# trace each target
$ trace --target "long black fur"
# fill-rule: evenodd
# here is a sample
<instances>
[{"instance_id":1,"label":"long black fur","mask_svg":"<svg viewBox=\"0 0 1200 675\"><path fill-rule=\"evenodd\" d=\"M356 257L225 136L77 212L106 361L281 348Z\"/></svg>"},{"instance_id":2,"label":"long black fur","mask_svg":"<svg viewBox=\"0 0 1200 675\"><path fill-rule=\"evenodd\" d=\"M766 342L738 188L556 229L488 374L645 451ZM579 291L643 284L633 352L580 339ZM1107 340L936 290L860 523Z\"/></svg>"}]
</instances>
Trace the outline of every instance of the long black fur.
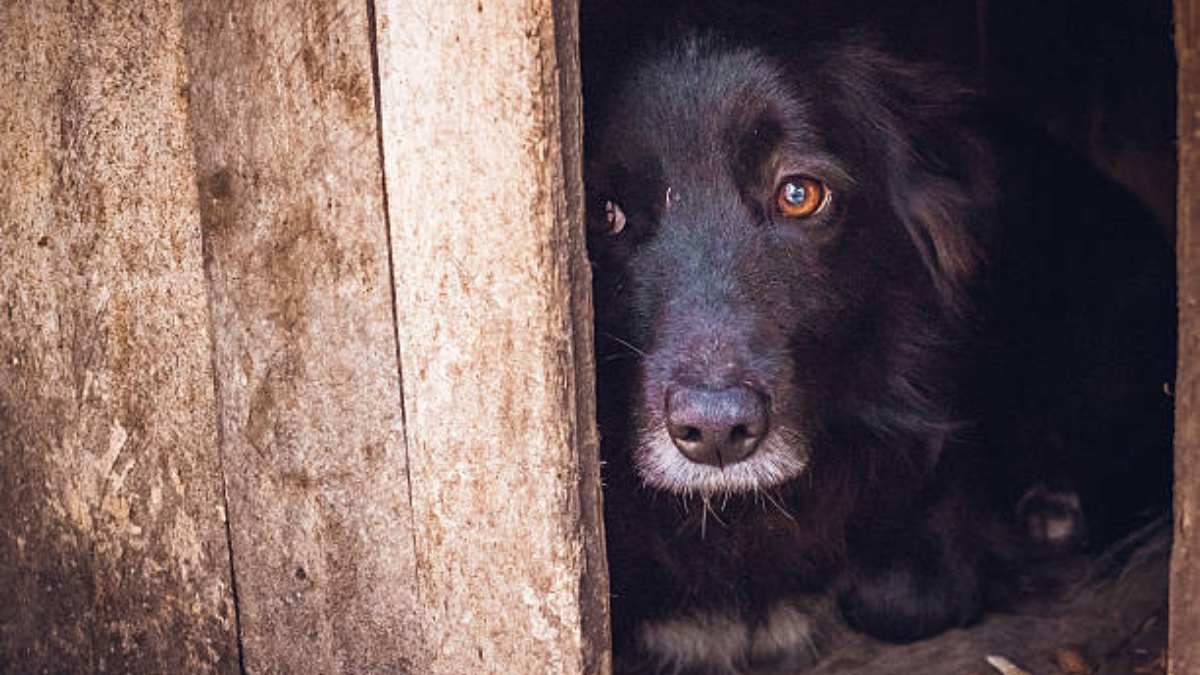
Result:
<instances>
[{"instance_id":1,"label":"long black fur","mask_svg":"<svg viewBox=\"0 0 1200 675\"><path fill-rule=\"evenodd\" d=\"M600 420L605 463L606 509L617 654L635 654L640 624L700 610L732 612L752 624L783 597L832 589L847 623L885 641L910 641L973 622L988 605L990 581L1018 563L1014 503L1028 487L1039 482L1080 493L1096 542L1169 497L1170 400L1163 393L1173 368L1173 276L1169 253L1145 212L1132 197L1030 129L998 119L951 76L891 58L858 37L787 45L692 36L640 59L592 105L588 131L589 251L595 266ZM714 348L770 393L772 423L798 430L793 450L808 466L781 484L730 494L672 494L651 482L636 460L662 411L662 392L676 379L709 368ZM771 211L778 166L821 177L834 190L830 210L811 222L786 222ZM605 202L620 204L628 223L618 235L605 234Z\"/></svg>"}]
</instances>

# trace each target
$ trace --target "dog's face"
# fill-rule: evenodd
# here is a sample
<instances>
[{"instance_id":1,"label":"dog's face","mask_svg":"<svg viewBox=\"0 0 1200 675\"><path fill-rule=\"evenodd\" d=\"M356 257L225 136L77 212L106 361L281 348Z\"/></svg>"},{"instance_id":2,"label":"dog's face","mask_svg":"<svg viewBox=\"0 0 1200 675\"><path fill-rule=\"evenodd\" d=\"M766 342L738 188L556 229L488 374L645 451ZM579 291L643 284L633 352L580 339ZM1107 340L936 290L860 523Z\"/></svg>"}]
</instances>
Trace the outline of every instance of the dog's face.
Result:
<instances>
[{"instance_id":1,"label":"dog's face","mask_svg":"<svg viewBox=\"0 0 1200 675\"><path fill-rule=\"evenodd\" d=\"M632 437L622 438L643 481L654 488L685 494L739 493L774 486L804 474L821 439L846 414L871 414L871 388L888 387L886 373L898 357L887 345L886 332L898 313L949 312L976 263L975 242L965 232L965 205L972 201L970 181L957 175L963 151L952 151L949 158L927 154L895 94L885 98L882 66L857 57L835 67L815 61L793 68L748 51L720 51L695 43L641 67L606 107L607 115L589 137L589 249L595 265L601 395L611 399L604 433L614 437L612 426L630 424Z\"/></svg>"}]
</instances>

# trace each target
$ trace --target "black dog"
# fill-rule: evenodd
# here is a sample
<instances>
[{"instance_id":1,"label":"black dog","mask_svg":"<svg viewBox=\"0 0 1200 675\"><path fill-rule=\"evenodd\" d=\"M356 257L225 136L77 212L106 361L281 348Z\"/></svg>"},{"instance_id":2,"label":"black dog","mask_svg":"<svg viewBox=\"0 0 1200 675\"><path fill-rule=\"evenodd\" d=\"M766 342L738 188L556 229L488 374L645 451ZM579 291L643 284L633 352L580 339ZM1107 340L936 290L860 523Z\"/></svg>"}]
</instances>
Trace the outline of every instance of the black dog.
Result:
<instances>
[{"instance_id":1,"label":"black dog","mask_svg":"<svg viewBox=\"0 0 1200 675\"><path fill-rule=\"evenodd\" d=\"M588 134L589 249L595 266L600 404L616 647L622 663L693 672L736 672L762 665L795 663L809 649L806 619L787 599L831 588L849 625L886 641L912 641L973 621L988 603L988 579L1013 563L1013 531L1027 537L1024 548L1051 550L1083 544L1085 509L1091 542L1120 529L1139 509L1168 498L1170 402L1162 390L1173 370L1173 276L1169 254L1143 210L1127 194L1027 131L997 124L966 91L936 73L901 62L856 43L764 51L691 38L639 64L594 118Z\"/></svg>"}]
</instances>

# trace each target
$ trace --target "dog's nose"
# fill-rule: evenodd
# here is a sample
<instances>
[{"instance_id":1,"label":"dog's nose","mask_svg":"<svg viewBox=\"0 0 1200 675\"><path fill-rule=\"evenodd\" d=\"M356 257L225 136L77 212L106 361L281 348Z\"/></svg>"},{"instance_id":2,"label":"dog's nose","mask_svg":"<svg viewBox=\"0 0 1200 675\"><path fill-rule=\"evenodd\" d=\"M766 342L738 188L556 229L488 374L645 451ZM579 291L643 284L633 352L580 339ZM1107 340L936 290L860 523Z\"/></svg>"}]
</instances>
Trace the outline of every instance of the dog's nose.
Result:
<instances>
[{"instance_id":1,"label":"dog's nose","mask_svg":"<svg viewBox=\"0 0 1200 675\"><path fill-rule=\"evenodd\" d=\"M745 459L753 453L767 433L769 426L766 404L762 396L747 387L737 386L719 390L710 390L682 387L673 388L667 396L667 427L673 442L683 455L693 462L723 467Z\"/></svg>"}]
</instances>

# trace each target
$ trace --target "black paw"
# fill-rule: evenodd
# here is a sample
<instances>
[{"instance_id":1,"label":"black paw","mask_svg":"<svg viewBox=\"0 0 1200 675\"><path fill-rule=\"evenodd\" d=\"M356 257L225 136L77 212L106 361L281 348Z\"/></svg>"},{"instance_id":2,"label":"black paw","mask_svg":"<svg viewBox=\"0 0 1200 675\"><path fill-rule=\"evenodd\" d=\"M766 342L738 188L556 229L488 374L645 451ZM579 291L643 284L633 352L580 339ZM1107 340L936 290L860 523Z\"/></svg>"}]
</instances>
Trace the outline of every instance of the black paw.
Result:
<instances>
[{"instance_id":1,"label":"black paw","mask_svg":"<svg viewBox=\"0 0 1200 675\"><path fill-rule=\"evenodd\" d=\"M1078 493L1071 489L1056 490L1039 483L1027 491L1017 503L1016 515L1027 539L1039 551L1047 554L1068 553L1081 549L1087 542L1087 525Z\"/></svg>"},{"instance_id":2,"label":"black paw","mask_svg":"<svg viewBox=\"0 0 1200 675\"><path fill-rule=\"evenodd\" d=\"M956 570L939 563L923 565L915 561L908 560L869 574L856 574L838 597L838 605L844 619L854 629L886 642L906 643L930 637L949 629L966 625L978 617L982 609L981 594L975 572L969 569Z\"/></svg>"}]
</instances>

